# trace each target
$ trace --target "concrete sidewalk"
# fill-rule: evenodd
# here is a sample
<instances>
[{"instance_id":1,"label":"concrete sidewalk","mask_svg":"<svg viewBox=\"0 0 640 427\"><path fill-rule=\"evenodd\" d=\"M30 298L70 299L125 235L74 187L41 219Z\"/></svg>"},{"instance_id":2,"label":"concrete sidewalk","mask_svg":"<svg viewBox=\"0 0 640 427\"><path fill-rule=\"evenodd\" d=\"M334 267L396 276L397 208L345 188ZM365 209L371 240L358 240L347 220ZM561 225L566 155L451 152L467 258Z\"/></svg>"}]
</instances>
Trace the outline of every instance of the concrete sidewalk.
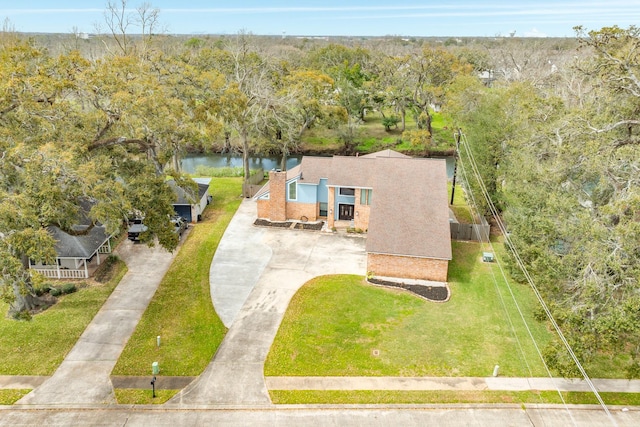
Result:
<instances>
[{"instance_id":1,"label":"concrete sidewalk","mask_svg":"<svg viewBox=\"0 0 640 427\"><path fill-rule=\"evenodd\" d=\"M475 377L265 377L266 387L271 390L417 390L484 391L482 390L501 391L552 390L586 392L591 391L586 381L577 379L547 378ZM613 392L636 393L640 392L640 380L602 379L592 379L593 384L599 392Z\"/></svg>"},{"instance_id":2,"label":"concrete sidewalk","mask_svg":"<svg viewBox=\"0 0 640 427\"><path fill-rule=\"evenodd\" d=\"M549 378L479 377L265 377L265 385L268 390L388 390L411 391L429 390L468 391L515 391L538 390L592 392L585 380L577 379ZM591 379L596 388L600 392L640 393L640 380L606 379ZM50 377L42 376L0 376L0 389L31 389L39 387ZM115 377L111 376L111 380L115 388L148 389L150 377L121 376ZM158 376L157 389L182 389L197 378L195 377L172 377Z\"/></svg>"},{"instance_id":3,"label":"concrete sidewalk","mask_svg":"<svg viewBox=\"0 0 640 427\"><path fill-rule=\"evenodd\" d=\"M63 404L74 404L115 403L110 374L120 355L171 263L175 253L169 253L157 245L152 248L126 241L119 246L117 253L127 264L128 271L84 332L53 375L16 403L33 405L42 404L54 405Z\"/></svg>"}]
</instances>

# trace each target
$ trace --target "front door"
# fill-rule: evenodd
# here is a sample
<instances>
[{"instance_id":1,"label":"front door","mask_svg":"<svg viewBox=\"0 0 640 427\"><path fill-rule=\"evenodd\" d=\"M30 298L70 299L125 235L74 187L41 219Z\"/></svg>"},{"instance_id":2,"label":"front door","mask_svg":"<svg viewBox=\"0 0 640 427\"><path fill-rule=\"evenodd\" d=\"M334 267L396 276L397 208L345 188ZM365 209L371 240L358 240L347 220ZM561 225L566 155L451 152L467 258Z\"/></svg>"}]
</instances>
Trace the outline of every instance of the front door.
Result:
<instances>
[{"instance_id":1,"label":"front door","mask_svg":"<svg viewBox=\"0 0 640 427\"><path fill-rule=\"evenodd\" d=\"M354 205L348 204L339 204L339 220L352 220L354 217Z\"/></svg>"}]
</instances>

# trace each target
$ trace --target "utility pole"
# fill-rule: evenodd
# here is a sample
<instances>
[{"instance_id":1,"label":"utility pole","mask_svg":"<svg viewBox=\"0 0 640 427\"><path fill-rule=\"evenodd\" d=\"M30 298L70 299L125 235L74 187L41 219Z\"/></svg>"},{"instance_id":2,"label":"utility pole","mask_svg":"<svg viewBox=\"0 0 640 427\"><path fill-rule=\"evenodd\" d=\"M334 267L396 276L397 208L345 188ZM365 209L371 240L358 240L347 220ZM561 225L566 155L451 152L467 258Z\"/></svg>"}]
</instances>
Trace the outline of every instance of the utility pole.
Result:
<instances>
[{"instance_id":1,"label":"utility pole","mask_svg":"<svg viewBox=\"0 0 640 427\"><path fill-rule=\"evenodd\" d=\"M456 147L454 157L454 167L452 183L452 193L450 203L450 205L453 205L455 192L456 182L457 164L459 153L459 148L461 137L461 131L459 127L458 130L456 134L455 135L456 143Z\"/></svg>"}]
</instances>

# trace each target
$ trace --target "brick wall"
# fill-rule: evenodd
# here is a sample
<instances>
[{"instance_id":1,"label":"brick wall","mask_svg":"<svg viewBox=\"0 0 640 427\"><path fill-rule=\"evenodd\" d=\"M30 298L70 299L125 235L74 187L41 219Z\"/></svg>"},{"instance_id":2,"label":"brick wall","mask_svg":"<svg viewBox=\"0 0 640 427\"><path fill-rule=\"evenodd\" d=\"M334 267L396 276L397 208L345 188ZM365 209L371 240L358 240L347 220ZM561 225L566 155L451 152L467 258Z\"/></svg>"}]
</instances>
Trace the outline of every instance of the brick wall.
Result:
<instances>
[{"instance_id":1,"label":"brick wall","mask_svg":"<svg viewBox=\"0 0 640 427\"><path fill-rule=\"evenodd\" d=\"M258 218L269 219L270 213L270 201L268 198L267 200L263 199L258 199L257 202L257 216Z\"/></svg>"},{"instance_id":2,"label":"brick wall","mask_svg":"<svg viewBox=\"0 0 640 427\"><path fill-rule=\"evenodd\" d=\"M335 224L335 214L334 210L335 206L335 187L328 187L328 198L327 225L328 229L332 229Z\"/></svg>"},{"instance_id":3,"label":"brick wall","mask_svg":"<svg viewBox=\"0 0 640 427\"><path fill-rule=\"evenodd\" d=\"M356 193L354 211L354 226L356 229L360 229L364 231L368 230L369 219L370 215L370 205L364 205L360 204L361 199L361 195L360 193L365 190L360 189Z\"/></svg>"},{"instance_id":4,"label":"brick wall","mask_svg":"<svg viewBox=\"0 0 640 427\"><path fill-rule=\"evenodd\" d=\"M367 253L367 270L377 276L382 276L402 278L428 280L442 282L447 282L448 265L448 261L435 259L397 256L381 254Z\"/></svg>"},{"instance_id":5,"label":"brick wall","mask_svg":"<svg viewBox=\"0 0 640 427\"><path fill-rule=\"evenodd\" d=\"M284 221L287 219L286 212L286 172L269 171L269 186L270 196L269 205L270 205L268 218L272 221Z\"/></svg>"},{"instance_id":6,"label":"brick wall","mask_svg":"<svg viewBox=\"0 0 640 427\"><path fill-rule=\"evenodd\" d=\"M310 221L316 221L318 213L318 207L317 203L306 203L288 202L286 208L286 215L287 219L300 220L304 216Z\"/></svg>"}]
</instances>

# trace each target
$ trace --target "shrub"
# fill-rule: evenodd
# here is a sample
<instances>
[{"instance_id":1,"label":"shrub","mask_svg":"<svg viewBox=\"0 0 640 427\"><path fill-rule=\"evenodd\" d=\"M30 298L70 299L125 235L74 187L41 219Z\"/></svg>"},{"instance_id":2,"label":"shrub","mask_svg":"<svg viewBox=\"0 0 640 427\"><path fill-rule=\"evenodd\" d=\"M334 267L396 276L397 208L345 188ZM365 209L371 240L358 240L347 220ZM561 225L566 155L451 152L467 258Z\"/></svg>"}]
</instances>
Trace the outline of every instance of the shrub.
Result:
<instances>
[{"instance_id":1,"label":"shrub","mask_svg":"<svg viewBox=\"0 0 640 427\"><path fill-rule=\"evenodd\" d=\"M42 282L38 283L34 283L33 289L36 296L41 296L49 292L49 291L52 286L50 283Z\"/></svg>"},{"instance_id":2,"label":"shrub","mask_svg":"<svg viewBox=\"0 0 640 427\"><path fill-rule=\"evenodd\" d=\"M396 116L390 116L382 119L382 123L385 128L386 131L390 131L392 126L397 128L397 125L400 121L400 119Z\"/></svg>"},{"instance_id":3,"label":"shrub","mask_svg":"<svg viewBox=\"0 0 640 427\"><path fill-rule=\"evenodd\" d=\"M75 284L73 283L65 283L67 284L63 284L60 288L60 290L62 293L64 295L76 292L77 288Z\"/></svg>"},{"instance_id":4,"label":"shrub","mask_svg":"<svg viewBox=\"0 0 640 427\"><path fill-rule=\"evenodd\" d=\"M29 321L33 318L32 317L28 310L23 310L13 314L13 318L16 320L25 321Z\"/></svg>"},{"instance_id":5,"label":"shrub","mask_svg":"<svg viewBox=\"0 0 640 427\"><path fill-rule=\"evenodd\" d=\"M114 266L119 259L116 255L110 254L107 258L105 262L96 270L94 274L94 278L97 282L102 283L108 282L113 276L114 272Z\"/></svg>"}]
</instances>

